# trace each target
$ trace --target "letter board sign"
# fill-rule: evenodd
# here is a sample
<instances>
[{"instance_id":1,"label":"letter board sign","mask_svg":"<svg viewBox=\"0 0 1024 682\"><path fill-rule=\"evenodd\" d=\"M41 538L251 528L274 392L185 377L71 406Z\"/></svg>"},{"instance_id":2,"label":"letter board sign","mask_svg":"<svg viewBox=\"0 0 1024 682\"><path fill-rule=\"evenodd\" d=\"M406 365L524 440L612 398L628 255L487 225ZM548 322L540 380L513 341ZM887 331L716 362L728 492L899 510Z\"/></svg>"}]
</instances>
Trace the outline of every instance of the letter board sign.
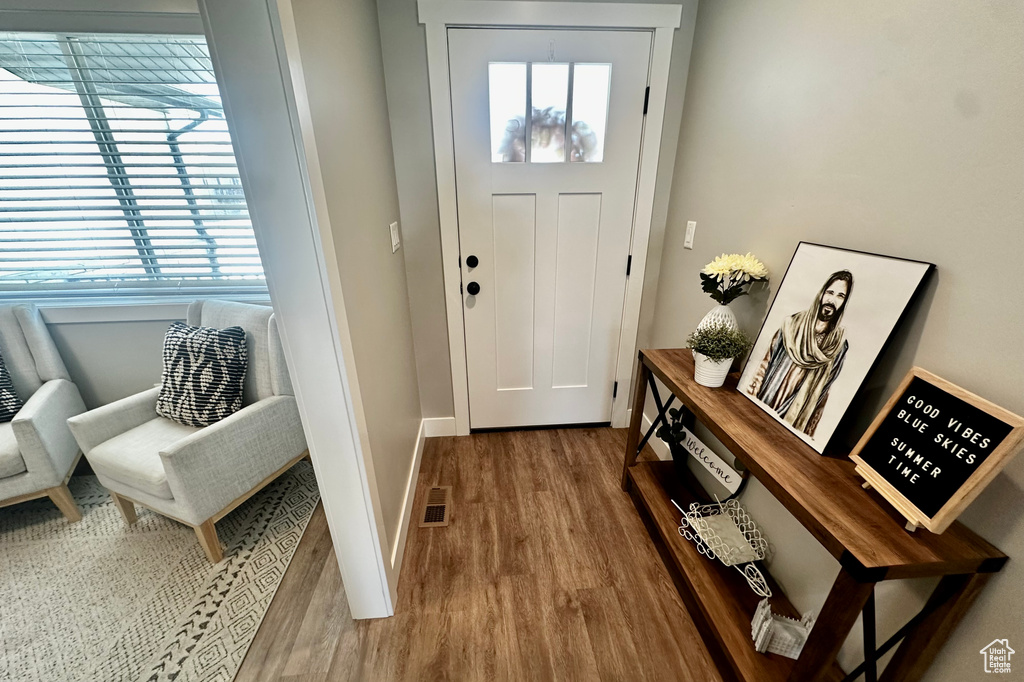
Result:
<instances>
[{"instance_id":1,"label":"letter board sign","mask_svg":"<svg viewBox=\"0 0 1024 682\"><path fill-rule=\"evenodd\" d=\"M923 527L940 534L999 472L1016 452L1024 437L1024 419L916 366L908 374L851 453L857 472L909 520L908 528Z\"/></svg>"}]
</instances>

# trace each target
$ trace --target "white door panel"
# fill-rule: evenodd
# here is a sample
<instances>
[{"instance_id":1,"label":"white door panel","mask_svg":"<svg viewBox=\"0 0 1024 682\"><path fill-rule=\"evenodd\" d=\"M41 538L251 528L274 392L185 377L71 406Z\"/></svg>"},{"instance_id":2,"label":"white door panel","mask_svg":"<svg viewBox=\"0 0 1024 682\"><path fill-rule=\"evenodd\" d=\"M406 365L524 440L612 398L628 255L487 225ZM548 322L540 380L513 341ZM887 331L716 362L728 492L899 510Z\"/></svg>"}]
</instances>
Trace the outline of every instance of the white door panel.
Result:
<instances>
[{"instance_id":1,"label":"white door panel","mask_svg":"<svg viewBox=\"0 0 1024 682\"><path fill-rule=\"evenodd\" d=\"M492 197L493 250L491 257L493 279L491 283L495 329L496 389L501 390L533 389L534 383L533 352L535 304L534 276L535 268L536 196L528 194L499 194Z\"/></svg>"},{"instance_id":2,"label":"white door panel","mask_svg":"<svg viewBox=\"0 0 1024 682\"><path fill-rule=\"evenodd\" d=\"M462 281L480 285L476 296L463 289L471 427L479 428L609 421L632 224L652 33L641 31L594 31L487 29L448 29ZM480 259L476 267L468 267L468 256Z\"/></svg>"}]
</instances>

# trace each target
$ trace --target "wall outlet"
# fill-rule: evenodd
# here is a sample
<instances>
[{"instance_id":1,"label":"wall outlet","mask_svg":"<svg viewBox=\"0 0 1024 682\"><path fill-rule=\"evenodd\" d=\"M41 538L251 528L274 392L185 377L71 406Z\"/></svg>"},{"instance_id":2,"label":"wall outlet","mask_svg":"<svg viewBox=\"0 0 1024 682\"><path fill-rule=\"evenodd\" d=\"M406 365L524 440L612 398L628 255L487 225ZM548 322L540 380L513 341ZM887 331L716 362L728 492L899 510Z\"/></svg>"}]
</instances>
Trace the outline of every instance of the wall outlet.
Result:
<instances>
[{"instance_id":1,"label":"wall outlet","mask_svg":"<svg viewBox=\"0 0 1024 682\"><path fill-rule=\"evenodd\" d=\"M694 234L696 227L696 221L687 221L687 224L684 241L684 249L693 249Z\"/></svg>"},{"instance_id":2,"label":"wall outlet","mask_svg":"<svg viewBox=\"0 0 1024 682\"><path fill-rule=\"evenodd\" d=\"M400 246L399 227L398 222L392 222L390 225L390 233L392 253L396 253Z\"/></svg>"}]
</instances>

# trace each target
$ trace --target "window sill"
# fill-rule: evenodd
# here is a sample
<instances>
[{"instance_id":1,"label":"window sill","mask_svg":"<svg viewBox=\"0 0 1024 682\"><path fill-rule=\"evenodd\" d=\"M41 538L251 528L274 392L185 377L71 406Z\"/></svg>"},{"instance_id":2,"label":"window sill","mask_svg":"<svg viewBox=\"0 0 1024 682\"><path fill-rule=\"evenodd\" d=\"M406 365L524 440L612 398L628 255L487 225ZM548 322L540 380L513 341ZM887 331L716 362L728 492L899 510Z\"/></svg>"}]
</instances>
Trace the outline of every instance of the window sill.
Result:
<instances>
[{"instance_id":1,"label":"window sill","mask_svg":"<svg viewBox=\"0 0 1024 682\"><path fill-rule=\"evenodd\" d=\"M214 298L191 296L131 297L112 297L38 300L34 301L40 310L44 320L50 324L104 323L114 322L172 321L185 319L189 303L200 298ZM249 294L218 297L227 300L264 305L271 305L267 294Z\"/></svg>"}]
</instances>

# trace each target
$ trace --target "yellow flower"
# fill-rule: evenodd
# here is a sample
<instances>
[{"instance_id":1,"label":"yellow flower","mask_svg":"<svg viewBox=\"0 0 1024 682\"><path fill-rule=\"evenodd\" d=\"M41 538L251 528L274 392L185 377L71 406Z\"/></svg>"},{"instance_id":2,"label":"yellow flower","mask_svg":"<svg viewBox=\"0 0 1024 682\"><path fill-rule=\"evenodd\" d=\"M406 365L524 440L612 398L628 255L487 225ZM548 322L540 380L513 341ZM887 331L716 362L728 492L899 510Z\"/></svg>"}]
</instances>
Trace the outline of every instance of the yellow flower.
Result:
<instances>
[{"instance_id":1,"label":"yellow flower","mask_svg":"<svg viewBox=\"0 0 1024 682\"><path fill-rule=\"evenodd\" d=\"M769 275L768 270L764 264L752 254L748 252L747 254L737 257L737 270L744 272L745 280L758 279L767 279Z\"/></svg>"},{"instance_id":2,"label":"yellow flower","mask_svg":"<svg viewBox=\"0 0 1024 682\"><path fill-rule=\"evenodd\" d=\"M753 280L767 280L769 273L763 263L750 253L744 255L738 254L723 254L706 265L703 272L709 275L714 276L720 281L727 278L745 282L749 282Z\"/></svg>"},{"instance_id":3,"label":"yellow flower","mask_svg":"<svg viewBox=\"0 0 1024 682\"><path fill-rule=\"evenodd\" d=\"M721 280L726 276L730 274L733 268L732 267L731 257L723 254L706 265L703 273L714 276Z\"/></svg>"}]
</instances>

